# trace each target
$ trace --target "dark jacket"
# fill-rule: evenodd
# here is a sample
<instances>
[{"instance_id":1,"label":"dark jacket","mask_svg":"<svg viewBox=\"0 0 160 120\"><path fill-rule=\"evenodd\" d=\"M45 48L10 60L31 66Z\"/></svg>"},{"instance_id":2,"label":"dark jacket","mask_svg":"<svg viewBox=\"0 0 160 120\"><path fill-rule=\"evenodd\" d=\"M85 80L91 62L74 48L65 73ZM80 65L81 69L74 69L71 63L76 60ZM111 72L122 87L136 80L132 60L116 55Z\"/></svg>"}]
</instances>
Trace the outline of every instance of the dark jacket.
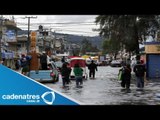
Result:
<instances>
[{"instance_id":1,"label":"dark jacket","mask_svg":"<svg viewBox=\"0 0 160 120\"><path fill-rule=\"evenodd\" d=\"M71 72L71 69L66 67L62 67L61 70L61 75L64 77L69 77Z\"/></svg>"},{"instance_id":2,"label":"dark jacket","mask_svg":"<svg viewBox=\"0 0 160 120\"><path fill-rule=\"evenodd\" d=\"M24 67L28 66L28 59L27 61L26 57L23 57L20 59L21 63L21 67Z\"/></svg>"},{"instance_id":3,"label":"dark jacket","mask_svg":"<svg viewBox=\"0 0 160 120\"><path fill-rule=\"evenodd\" d=\"M145 73L146 70L145 65L141 64L136 64L134 67L133 71L134 71L136 76L139 77L144 77Z\"/></svg>"},{"instance_id":4,"label":"dark jacket","mask_svg":"<svg viewBox=\"0 0 160 120\"><path fill-rule=\"evenodd\" d=\"M40 56L40 63L42 63L40 64L47 63L47 56L48 55L44 54Z\"/></svg>"},{"instance_id":5,"label":"dark jacket","mask_svg":"<svg viewBox=\"0 0 160 120\"><path fill-rule=\"evenodd\" d=\"M128 80L132 79L131 78L131 68L125 67L124 68L122 72L122 76L124 76L121 78Z\"/></svg>"},{"instance_id":6,"label":"dark jacket","mask_svg":"<svg viewBox=\"0 0 160 120\"><path fill-rule=\"evenodd\" d=\"M96 64L92 62L92 63L88 65L88 69L91 71L95 71L96 70L97 72L97 65Z\"/></svg>"}]
</instances>

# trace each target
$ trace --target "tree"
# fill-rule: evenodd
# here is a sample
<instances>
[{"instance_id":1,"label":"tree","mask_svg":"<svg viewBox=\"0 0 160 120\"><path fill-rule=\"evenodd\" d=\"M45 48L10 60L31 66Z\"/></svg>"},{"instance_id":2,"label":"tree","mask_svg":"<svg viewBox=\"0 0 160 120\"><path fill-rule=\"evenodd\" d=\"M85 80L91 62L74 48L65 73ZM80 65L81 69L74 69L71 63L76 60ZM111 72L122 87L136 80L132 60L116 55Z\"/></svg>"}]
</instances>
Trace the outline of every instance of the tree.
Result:
<instances>
[{"instance_id":1,"label":"tree","mask_svg":"<svg viewBox=\"0 0 160 120\"><path fill-rule=\"evenodd\" d=\"M82 54L86 54L86 52L95 52L99 51L97 47L98 46L93 46L91 42L86 38L84 38L81 43L81 52Z\"/></svg>"},{"instance_id":2,"label":"tree","mask_svg":"<svg viewBox=\"0 0 160 120\"><path fill-rule=\"evenodd\" d=\"M99 32L100 36L102 36L111 40L112 41L116 41L115 39L120 42L116 42L116 44L120 46L121 44L125 46L125 49L129 52L135 52L138 56L139 52L139 43L144 41L146 35L151 35L155 36L157 29L159 29L159 24L158 19L159 21L159 16L157 15L100 15L96 18L95 22L98 24L100 24Z\"/></svg>"},{"instance_id":3,"label":"tree","mask_svg":"<svg viewBox=\"0 0 160 120\"><path fill-rule=\"evenodd\" d=\"M103 54L110 53L108 54L113 54L114 55L114 59L116 59L116 57L118 53L118 52L120 49L120 44L116 44L119 42L115 39L110 40L112 39L106 39L108 40L104 40L103 43L102 47L103 49Z\"/></svg>"}]
</instances>

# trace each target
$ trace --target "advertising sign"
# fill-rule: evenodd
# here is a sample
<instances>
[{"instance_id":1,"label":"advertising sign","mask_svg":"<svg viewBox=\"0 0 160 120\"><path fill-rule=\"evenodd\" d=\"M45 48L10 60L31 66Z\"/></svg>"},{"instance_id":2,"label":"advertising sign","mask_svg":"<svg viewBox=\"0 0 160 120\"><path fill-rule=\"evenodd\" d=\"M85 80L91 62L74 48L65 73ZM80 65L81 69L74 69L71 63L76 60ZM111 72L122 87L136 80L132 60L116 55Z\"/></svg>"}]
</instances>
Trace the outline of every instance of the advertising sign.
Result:
<instances>
[{"instance_id":1,"label":"advertising sign","mask_svg":"<svg viewBox=\"0 0 160 120\"><path fill-rule=\"evenodd\" d=\"M15 42L16 41L16 37L15 32L14 30L7 30L6 33L6 41L9 42Z\"/></svg>"},{"instance_id":2,"label":"advertising sign","mask_svg":"<svg viewBox=\"0 0 160 120\"><path fill-rule=\"evenodd\" d=\"M36 51L36 32L31 32L31 41L30 48L31 46L31 51Z\"/></svg>"}]
</instances>

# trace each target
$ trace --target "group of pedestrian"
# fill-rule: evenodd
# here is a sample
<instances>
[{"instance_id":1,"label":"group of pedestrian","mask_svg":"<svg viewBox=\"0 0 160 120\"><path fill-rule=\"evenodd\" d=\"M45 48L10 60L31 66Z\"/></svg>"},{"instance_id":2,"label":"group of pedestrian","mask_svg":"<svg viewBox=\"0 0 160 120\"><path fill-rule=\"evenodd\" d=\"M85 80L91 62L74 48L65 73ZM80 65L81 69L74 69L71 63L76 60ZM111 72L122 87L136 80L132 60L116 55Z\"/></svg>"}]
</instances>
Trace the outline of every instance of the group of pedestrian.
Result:
<instances>
[{"instance_id":1,"label":"group of pedestrian","mask_svg":"<svg viewBox=\"0 0 160 120\"><path fill-rule=\"evenodd\" d=\"M22 53L21 57L16 59L15 64L15 70L18 71L22 71L20 72L24 75L27 75L28 71L29 73L29 68L30 64L31 56L23 54Z\"/></svg>"},{"instance_id":2,"label":"group of pedestrian","mask_svg":"<svg viewBox=\"0 0 160 120\"><path fill-rule=\"evenodd\" d=\"M71 82L69 76L70 78L71 70L73 70L69 67L69 63L62 61L63 63L61 70L62 80L63 88L67 86L66 85L70 83ZM80 63L76 63L73 68L74 76L75 74L76 87L82 87L83 83L83 70L80 66ZM94 62L92 59L91 64L88 65L89 75L89 77L94 79L95 77L95 71L97 71L97 66Z\"/></svg>"},{"instance_id":3,"label":"group of pedestrian","mask_svg":"<svg viewBox=\"0 0 160 120\"><path fill-rule=\"evenodd\" d=\"M144 88L144 80L146 69L143 61L141 60L137 60L137 62L134 66L133 68L133 72L135 73L136 80L136 84L137 88L141 88L140 89ZM120 78L121 82L121 85L122 87L128 89L126 90L130 90L131 78L131 74L132 70L130 64L125 64L127 65L123 65L123 66L119 71ZM120 74L121 72L121 76Z\"/></svg>"},{"instance_id":4,"label":"group of pedestrian","mask_svg":"<svg viewBox=\"0 0 160 120\"><path fill-rule=\"evenodd\" d=\"M69 65L69 63L65 62L63 64L60 73L61 71L62 80L63 88L67 87L65 86L68 85L70 82L71 84L70 78L71 70L72 70ZM73 69L73 71L75 75L76 87L78 87L83 84L83 69L79 66L78 62L77 65L76 63Z\"/></svg>"},{"instance_id":5,"label":"group of pedestrian","mask_svg":"<svg viewBox=\"0 0 160 120\"><path fill-rule=\"evenodd\" d=\"M15 67L16 71L22 70L21 71L21 72L23 75L27 75L28 71L29 73L29 68L30 64L31 56L23 54L22 54L20 58L15 61ZM51 62L50 61L50 57L45 53L47 52L43 51L42 54L38 54L38 56L36 57L40 58L41 69L44 70L48 70L48 67Z\"/></svg>"},{"instance_id":6,"label":"group of pedestrian","mask_svg":"<svg viewBox=\"0 0 160 120\"><path fill-rule=\"evenodd\" d=\"M22 71L20 72L24 75L28 75L27 74L29 71L30 64L31 56L23 54L21 54L21 57L18 57L15 62L15 70L18 71ZM40 58L41 69L43 70L47 70L48 68L49 63L50 65L50 57L45 53L47 52L43 51L42 54L38 54L38 56L36 57Z\"/></svg>"}]
</instances>

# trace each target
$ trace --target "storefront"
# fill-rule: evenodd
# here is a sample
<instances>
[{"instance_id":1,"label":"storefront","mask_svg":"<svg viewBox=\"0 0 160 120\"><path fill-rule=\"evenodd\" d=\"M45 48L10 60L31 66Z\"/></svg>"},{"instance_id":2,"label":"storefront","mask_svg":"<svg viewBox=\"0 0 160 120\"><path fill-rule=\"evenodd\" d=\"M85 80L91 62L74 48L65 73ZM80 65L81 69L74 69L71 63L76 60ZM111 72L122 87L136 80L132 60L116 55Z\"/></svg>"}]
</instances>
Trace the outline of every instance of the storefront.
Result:
<instances>
[{"instance_id":1,"label":"storefront","mask_svg":"<svg viewBox=\"0 0 160 120\"><path fill-rule=\"evenodd\" d=\"M16 67L14 65L14 53L10 52L2 52L2 54L3 64L8 67L12 68Z\"/></svg>"},{"instance_id":2,"label":"storefront","mask_svg":"<svg viewBox=\"0 0 160 120\"><path fill-rule=\"evenodd\" d=\"M147 73L147 77L150 78L160 78L160 42L146 42L145 45L146 59L147 63L146 61L147 72L145 73Z\"/></svg>"}]
</instances>

